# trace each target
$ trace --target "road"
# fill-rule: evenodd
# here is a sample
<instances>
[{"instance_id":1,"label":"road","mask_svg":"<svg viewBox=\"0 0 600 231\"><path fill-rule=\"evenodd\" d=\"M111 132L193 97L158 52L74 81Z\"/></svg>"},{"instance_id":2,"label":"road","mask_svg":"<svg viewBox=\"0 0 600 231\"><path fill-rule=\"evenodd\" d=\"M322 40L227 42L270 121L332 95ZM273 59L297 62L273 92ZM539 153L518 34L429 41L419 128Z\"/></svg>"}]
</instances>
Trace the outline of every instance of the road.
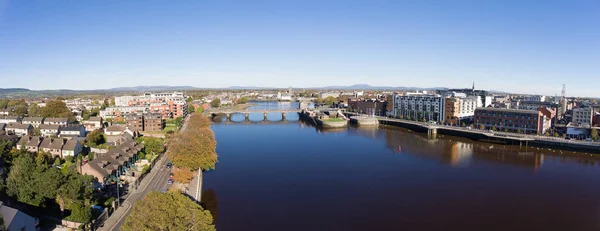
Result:
<instances>
[{"instance_id":1,"label":"road","mask_svg":"<svg viewBox=\"0 0 600 231\"><path fill-rule=\"evenodd\" d=\"M171 169L166 167L168 159L164 154L161 159L157 161L154 167L146 178L141 183L137 190L128 195L120 207L105 221L104 226L98 230L106 231L119 230L124 223L127 217L130 213L133 206L136 202L144 198L149 192L156 191L161 191L167 188L167 183Z\"/></svg>"}]
</instances>

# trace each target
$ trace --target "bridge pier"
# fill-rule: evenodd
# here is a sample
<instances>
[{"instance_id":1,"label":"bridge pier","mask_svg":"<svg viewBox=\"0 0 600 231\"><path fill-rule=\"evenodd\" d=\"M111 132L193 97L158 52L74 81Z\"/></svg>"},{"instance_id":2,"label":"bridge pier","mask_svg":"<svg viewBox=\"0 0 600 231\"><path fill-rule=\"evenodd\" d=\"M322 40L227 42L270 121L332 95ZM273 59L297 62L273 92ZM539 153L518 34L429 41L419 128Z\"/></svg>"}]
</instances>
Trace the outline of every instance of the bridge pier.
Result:
<instances>
[{"instance_id":1,"label":"bridge pier","mask_svg":"<svg viewBox=\"0 0 600 231\"><path fill-rule=\"evenodd\" d=\"M286 119L286 112L282 112L282 121L285 121Z\"/></svg>"},{"instance_id":2,"label":"bridge pier","mask_svg":"<svg viewBox=\"0 0 600 231\"><path fill-rule=\"evenodd\" d=\"M428 128L428 137L433 138L431 139L435 139L437 136L437 128Z\"/></svg>"},{"instance_id":3,"label":"bridge pier","mask_svg":"<svg viewBox=\"0 0 600 231\"><path fill-rule=\"evenodd\" d=\"M268 121L267 115L269 114L266 112L262 113L264 114L264 121Z\"/></svg>"},{"instance_id":4,"label":"bridge pier","mask_svg":"<svg viewBox=\"0 0 600 231\"><path fill-rule=\"evenodd\" d=\"M245 113L245 121L249 121L249 113Z\"/></svg>"},{"instance_id":5,"label":"bridge pier","mask_svg":"<svg viewBox=\"0 0 600 231\"><path fill-rule=\"evenodd\" d=\"M226 116L226 121L231 121L231 113L227 113Z\"/></svg>"}]
</instances>

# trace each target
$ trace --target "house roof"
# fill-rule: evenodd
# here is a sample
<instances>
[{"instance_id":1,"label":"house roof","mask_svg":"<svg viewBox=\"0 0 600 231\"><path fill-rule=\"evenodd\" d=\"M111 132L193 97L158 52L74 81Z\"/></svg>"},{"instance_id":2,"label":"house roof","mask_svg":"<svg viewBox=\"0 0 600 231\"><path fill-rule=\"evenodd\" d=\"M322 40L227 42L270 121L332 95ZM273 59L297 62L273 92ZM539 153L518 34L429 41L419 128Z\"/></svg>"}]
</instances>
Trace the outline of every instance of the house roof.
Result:
<instances>
[{"instance_id":1,"label":"house roof","mask_svg":"<svg viewBox=\"0 0 600 231\"><path fill-rule=\"evenodd\" d=\"M6 126L6 124L4 123L0 123L0 130L3 130Z\"/></svg>"},{"instance_id":2,"label":"house roof","mask_svg":"<svg viewBox=\"0 0 600 231\"><path fill-rule=\"evenodd\" d=\"M73 151L78 143L78 141L74 140L68 140L64 145L62 149L64 150L68 150Z\"/></svg>"},{"instance_id":3,"label":"house roof","mask_svg":"<svg viewBox=\"0 0 600 231\"><path fill-rule=\"evenodd\" d=\"M86 121L93 122L99 122L103 119L100 117L91 117Z\"/></svg>"},{"instance_id":4,"label":"house roof","mask_svg":"<svg viewBox=\"0 0 600 231\"><path fill-rule=\"evenodd\" d=\"M114 171L121 165L131 158L140 151L143 146L139 145L134 141L127 141L117 147L110 150L106 153L100 155L88 163L91 168L105 176L107 176Z\"/></svg>"},{"instance_id":5,"label":"house roof","mask_svg":"<svg viewBox=\"0 0 600 231\"><path fill-rule=\"evenodd\" d=\"M60 123L67 123L67 122L69 119L65 117L61 118L47 118L46 117L45 122Z\"/></svg>"},{"instance_id":6,"label":"house roof","mask_svg":"<svg viewBox=\"0 0 600 231\"><path fill-rule=\"evenodd\" d=\"M36 136L32 136L34 137L30 137L25 145L25 146L34 147L38 147L42 141L43 139L43 138Z\"/></svg>"},{"instance_id":7,"label":"house roof","mask_svg":"<svg viewBox=\"0 0 600 231\"><path fill-rule=\"evenodd\" d=\"M22 118L19 116L5 116L4 119L9 120L18 120Z\"/></svg>"},{"instance_id":8,"label":"house roof","mask_svg":"<svg viewBox=\"0 0 600 231\"><path fill-rule=\"evenodd\" d=\"M61 131L82 131L80 130L84 129L82 125L67 125L69 126L65 126L61 128Z\"/></svg>"},{"instance_id":9,"label":"house roof","mask_svg":"<svg viewBox=\"0 0 600 231\"><path fill-rule=\"evenodd\" d=\"M42 130L59 130L60 128L60 126L58 125L40 124L42 125L39 125L39 128Z\"/></svg>"},{"instance_id":10,"label":"house roof","mask_svg":"<svg viewBox=\"0 0 600 231\"><path fill-rule=\"evenodd\" d=\"M44 139L40 145L39 148L52 149L60 149L63 147L64 141L64 140L59 138L55 139L54 138L50 138L48 139Z\"/></svg>"},{"instance_id":11,"label":"house roof","mask_svg":"<svg viewBox=\"0 0 600 231\"><path fill-rule=\"evenodd\" d=\"M475 109L477 110L486 111L496 111L509 112L522 113L532 114L536 114L540 113L536 110L530 110L514 109L496 108L479 107Z\"/></svg>"},{"instance_id":12,"label":"house roof","mask_svg":"<svg viewBox=\"0 0 600 231\"><path fill-rule=\"evenodd\" d=\"M41 123L44 119L44 117L24 117L22 120L22 122L34 122Z\"/></svg>"},{"instance_id":13,"label":"house roof","mask_svg":"<svg viewBox=\"0 0 600 231\"><path fill-rule=\"evenodd\" d=\"M11 122L11 124L10 122L6 128L23 129L30 129L32 126L29 124L24 124L13 122Z\"/></svg>"},{"instance_id":14,"label":"house roof","mask_svg":"<svg viewBox=\"0 0 600 231\"><path fill-rule=\"evenodd\" d=\"M108 132L124 132L126 129L126 127L117 125L112 125L106 128L107 133Z\"/></svg>"}]
</instances>

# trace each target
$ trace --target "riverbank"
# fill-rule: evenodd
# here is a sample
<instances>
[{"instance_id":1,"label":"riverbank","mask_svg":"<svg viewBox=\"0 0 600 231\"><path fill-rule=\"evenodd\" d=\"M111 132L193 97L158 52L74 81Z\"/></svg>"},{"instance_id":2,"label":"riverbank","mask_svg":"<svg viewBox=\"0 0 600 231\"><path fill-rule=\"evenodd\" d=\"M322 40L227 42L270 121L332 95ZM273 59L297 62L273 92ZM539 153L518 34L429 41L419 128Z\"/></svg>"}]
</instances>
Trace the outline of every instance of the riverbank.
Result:
<instances>
[{"instance_id":1,"label":"riverbank","mask_svg":"<svg viewBox=\"0 0 600 231\"><path fill-rule=\"evenodd\" d=\"M503 132L491 132L486 130L470 129L461 127L457 127L438 125L432 125L427 123L405 120L381 117L377 117L378 123L384 125L403 127L414 131L432 134L452 135L453 136L468 138L473 140L491 143L499 143L509 145L530 146L544 148L551 148L561 150L600 154L600 143L566 140L552 137L536 136ZM357 115L354 113L345 113L349 115Z\"/></svg>"}]
</instances>

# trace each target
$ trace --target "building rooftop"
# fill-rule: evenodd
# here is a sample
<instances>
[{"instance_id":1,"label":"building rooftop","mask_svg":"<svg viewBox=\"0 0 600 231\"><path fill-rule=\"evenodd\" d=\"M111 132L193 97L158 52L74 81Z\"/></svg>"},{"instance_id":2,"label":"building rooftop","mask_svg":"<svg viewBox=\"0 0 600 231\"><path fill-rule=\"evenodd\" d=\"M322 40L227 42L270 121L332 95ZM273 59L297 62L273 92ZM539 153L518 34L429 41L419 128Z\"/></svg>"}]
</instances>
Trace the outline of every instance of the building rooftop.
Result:
<instances>
[{"instance_id":1,"label":"building rooftop","mask_svg":"<svg viewBox=\"0 0 600 231\"><path fill-rule=\"evenodd\" d=\"M23 124L14 122L10 122L6 128L23 129L28 129L32 127L30 124Z\"/></svg>"},{"instance_id":2,"label":"building rooftop","mask_svg":"<svg viewBox=\"0 0 600 231\"><path fill-rule=\"evenodd\" d=\"M86 121L93 122L98 122L102 121L102 118L100 117L91 117Z\"/></svg>"},{"instance_id":3,"label":"building rooftop","mask_svg":"<svg viewBox=\"0 0 600 231\"><path fill-rule=\"evenodd\" d=\"M61 118L47 118L46 117L45 122L60 123L67 123L69 119L65 117Z\"/></svg>"},{"instance_id":4,"label":"building rooftop","mask_svg":"<svg viewBox=\"0 0 600 231\"><path fill-rule=\"evenodd\" d=\"M82 131L80 130L84 129L82 125L67 125L69 126L65 126L61 128L61 131Z\"/></svg>"},{"instance_id":5,"label":"building rooftop","mask_svg":"<svg viewBox=\"0 0 600 231\"><path fill-rule=\"evenodd\" d=\"M496 111L509 112L522 113L533 114L537 114L540 113L536 110L531 110L513 109L497 108L485 107L479 107L475 109L477 110Z\"/></svg>"},{"instance_id":6,"label":"building rooftop","mask_svg":"<svg viewBox=\"0 0 600 231\"><path fill-rule=\"evenodd\" d=\"M78 142L79 141L73 140L68 140L64 145L62 149L65 150L69 150L73 151L75 148Z\"/></svg>"},{"instance_id":7,"label":"building rooftop","mask_svg":"<svg viewBox=\"0 0 600 231\"><path fill-rule=\"evenodd\" d=\"M41 123L44 119L44 117L24 117L22 120L22 122L34 122Z\"/></svg>"},{"instance_id":8,"label":"building rooftop","mask_svg":"<svg viewBox=\"0 0 600 231\"><path fill-rule=\"evenodd\" d=\"M41 148L52 149L60 149L63 147L64 141L63 139L57 138L46 138L48 139L43 139L39 147Z\"/></svg>"},{"instance_id":9,"label":"building rooftop","mask_svg":"<svg viewBox=\"0 0 600 231\"><path fill-rule=\"evenodd\" d=\"M41 124L40 126L39 124L39 129L44 130L58 130L60 129L60 125L53 125L45 124Z\"/></svg>"}]
</instances>

